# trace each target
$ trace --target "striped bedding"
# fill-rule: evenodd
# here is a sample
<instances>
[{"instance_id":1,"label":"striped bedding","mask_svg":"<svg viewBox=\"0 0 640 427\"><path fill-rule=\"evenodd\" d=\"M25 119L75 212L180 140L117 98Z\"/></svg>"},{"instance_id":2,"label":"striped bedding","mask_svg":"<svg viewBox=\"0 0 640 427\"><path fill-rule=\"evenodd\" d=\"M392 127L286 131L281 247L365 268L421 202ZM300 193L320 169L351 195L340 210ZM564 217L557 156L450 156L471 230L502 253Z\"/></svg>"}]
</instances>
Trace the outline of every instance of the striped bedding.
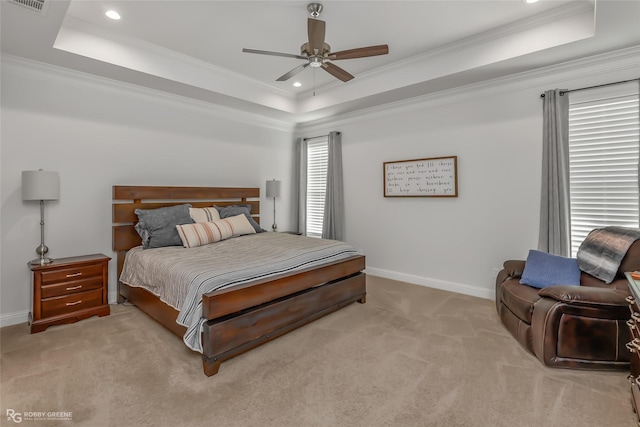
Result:
<instances>
[{"instance_id":1,"label":"striped bedding","mask_svg":"<svg viewBox=\"0 0 640 427\"><path fill-rule=\"evenodd\" d=\"M120 281L130 286L145 288L167 304L179 311L177 322L188 329L183 338L188 348L202 353L201 331L206 320L202 316L202 295L209 292L249 282L258 278L263 278L316 266L357 255L357 251L345 243L333 240L319 239L283 233L269 232L242 236L194 248L168 247L143 250L141 246L131 249L126 256Z\"/></svg>"}]
</instances>

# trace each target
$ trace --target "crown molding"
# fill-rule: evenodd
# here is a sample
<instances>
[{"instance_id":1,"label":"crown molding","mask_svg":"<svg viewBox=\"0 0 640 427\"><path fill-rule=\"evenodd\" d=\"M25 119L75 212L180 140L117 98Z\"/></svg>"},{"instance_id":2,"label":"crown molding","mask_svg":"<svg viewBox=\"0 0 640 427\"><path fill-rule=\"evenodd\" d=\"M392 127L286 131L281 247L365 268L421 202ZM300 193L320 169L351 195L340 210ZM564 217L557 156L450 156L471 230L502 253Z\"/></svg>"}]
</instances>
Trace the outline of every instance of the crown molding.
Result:
<instances>
[{"instance_id":1,"label":"crown molding","mask_svg":"<svg viewBox=\"0 0 640 427\"><path fill-rule=\"evenodd\" d=\"M215 76L229 84L240 87L248 88L252 91L263 91L273 96L278 96L291 102L295 101L295 95L284 90L264 83L257 80L184 54L133 37L123 36L89 24L71 16L66 16L60 30L53 47L74 54L84 55L81 53L77 53L73 47L76 43L64 39L65 32L76 32L86 35L90 35L117 45L124 51L133 50L139 53L147 53L149 57L147 62L153 62L155 58L168 58L166 62L180 68L189 68L192 74L196 73L206 75ZM190 75L182 70L178 75ZM108 63L117 64L116 60ZM99 57L94 59L101 60Z\"/></svg>"},{"instance_id":2,"label":"crown molding","mask_svg":"<svg viewBox=\"0 0 640 427\"><path fill-rule=\"evenodd\" d=\"M374 120L379 117L392 113L399 113L419 107L430 107L460 102L486 96L490 94L505 93L519 90L534 89L542 91L544 87L555 86L567 86L565 83L587 78L598 78L597 84L610 82L610 73L629 72L633 75L628 78L640 77L640 64L637 59L640 55L640 45L628 48L593 56L570 61L515 74L432 93L356 111L341 114L317 120L297 124L296 129L296 135L314 131L317 127L321 128L329 124L333 127L364 121Z\"/></svg>"},{"instance_id":3,"label":"crown molding","mask_svg":"<svg viewBox=\"0 0 640 427\"><path fill-rule=\"evenodd\" d=\"M394 69L401 69L411 65L411 64L435 57L451 51L456 51L465 48L472 48L483 44L490 41L494 41L505 37L514 35L529 29L535 28L577 15L588 12L592 12L594 8L588 4L576 2L550 10L526 19L515 22L477 34L463 38L402 60L385 67L380 67L370 72L371 74L376 73L384 73Z\"/></svg>"},{"instance_id":4,"label":"crown molding","mask_svg":"<svg viewBox=\"0 0 640 427\"><path fill-rule=\"evenodd\" d=\"M0 58L3 67L12 64L41 72L90 84L103 86L129 94L133 93L145 97L153 97L155 103L160 99L168 104L179 103L181 106L196 109L201 113L205 112L219 118L245 124L249 123L256 126L287 132L292 132L296 126L293 120L281 120L273 119L257 113L251 113L234 108L228 107L197 99L147 87L71 69L5 53L1 53Z\"/></svg>"}]
</instances>

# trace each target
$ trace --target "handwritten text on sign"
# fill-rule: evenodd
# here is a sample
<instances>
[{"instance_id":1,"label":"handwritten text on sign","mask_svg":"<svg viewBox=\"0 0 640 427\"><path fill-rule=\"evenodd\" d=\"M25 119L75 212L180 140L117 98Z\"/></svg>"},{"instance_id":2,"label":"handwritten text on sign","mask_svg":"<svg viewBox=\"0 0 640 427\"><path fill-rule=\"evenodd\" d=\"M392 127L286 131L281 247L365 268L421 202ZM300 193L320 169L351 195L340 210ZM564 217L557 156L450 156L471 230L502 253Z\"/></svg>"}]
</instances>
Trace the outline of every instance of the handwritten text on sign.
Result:
<instances>
[{"instance_id":1,"label":"handwritten text on sign","mask_svg":"<svg viewBox=\"0 0 640 427\"><path fill-rule=\"evenodd\" d=\"M384 197L457 197L457 156L444 157L388 162L384 162Z\"/></svg>"}]
</instances>

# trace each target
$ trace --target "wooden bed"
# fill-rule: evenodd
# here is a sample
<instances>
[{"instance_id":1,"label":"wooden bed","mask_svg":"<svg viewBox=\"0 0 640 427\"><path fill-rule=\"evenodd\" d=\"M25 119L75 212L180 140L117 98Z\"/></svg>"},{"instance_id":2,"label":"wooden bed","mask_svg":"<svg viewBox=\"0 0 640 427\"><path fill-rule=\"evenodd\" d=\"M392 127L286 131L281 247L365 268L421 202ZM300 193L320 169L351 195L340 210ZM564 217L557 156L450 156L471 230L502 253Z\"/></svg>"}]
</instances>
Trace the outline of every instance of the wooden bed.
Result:
<instances>
[{"instance_id":1,"label":"wooden bed","mask_svg":"<svg viewBox=\"0 0 640 427\"><path fill-rule=\"evenodd\" d=\"M318 267L213 292L203 295L203 315L207 320L202 334L203 350L202 356L204 372L208 377L217 373L221 362L253 348L354 302L364 303L366 295L365 258L359 255ZM136 186L113 186L113 250L117 253L118 303L129 301L180 337L184 335L187 328L175 322L179 312L143 288L129 286L119 281L127 250L140 245L141 239L133 227L138 218L133 211L138 208L149 209L188 203L196 207L248 204L252 206L251 215L259 223L260 203L260 188Z\"/></svg>"}]
</instances>

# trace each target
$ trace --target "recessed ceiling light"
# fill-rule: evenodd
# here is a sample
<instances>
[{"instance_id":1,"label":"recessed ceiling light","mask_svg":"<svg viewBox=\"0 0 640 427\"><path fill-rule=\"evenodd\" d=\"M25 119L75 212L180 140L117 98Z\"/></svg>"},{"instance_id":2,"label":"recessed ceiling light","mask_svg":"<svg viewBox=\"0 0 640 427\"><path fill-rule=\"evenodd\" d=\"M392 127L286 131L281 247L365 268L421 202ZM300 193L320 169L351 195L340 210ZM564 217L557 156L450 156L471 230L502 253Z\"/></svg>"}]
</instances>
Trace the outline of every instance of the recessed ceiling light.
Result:
<instances>
[{"instance_id":1,"label":"recessed ceiling light","mask_svg":"<svg viewBox=\"0 0 640 427\"><path fill-rule=\"evenodd\" d=\"M117 12L113 10L110 10L105 13L107 17L111 18L109 19L117 20L121 19L121 17Z\"/></svg>"},{"instance_id":2,"label":"recessed ceiling light","mask_svg":"<svg viewBox=\"0 0 640 427\"><path fill-rule=\"evenodd\" d=\"M530 4L538 2L540 0L525 0L525 4L526 3Z\"/></svg>"},{"instance_id":3,"label":"recessed ceiling light","mask_svg":"<svg viewBox=\"0 0 640 427\"><path fill-rule=\"evenodd\" d=\"M299 82L294 82L293 85L295 87L300 87L303 85Z\"/></svg>"}]
</instances>

